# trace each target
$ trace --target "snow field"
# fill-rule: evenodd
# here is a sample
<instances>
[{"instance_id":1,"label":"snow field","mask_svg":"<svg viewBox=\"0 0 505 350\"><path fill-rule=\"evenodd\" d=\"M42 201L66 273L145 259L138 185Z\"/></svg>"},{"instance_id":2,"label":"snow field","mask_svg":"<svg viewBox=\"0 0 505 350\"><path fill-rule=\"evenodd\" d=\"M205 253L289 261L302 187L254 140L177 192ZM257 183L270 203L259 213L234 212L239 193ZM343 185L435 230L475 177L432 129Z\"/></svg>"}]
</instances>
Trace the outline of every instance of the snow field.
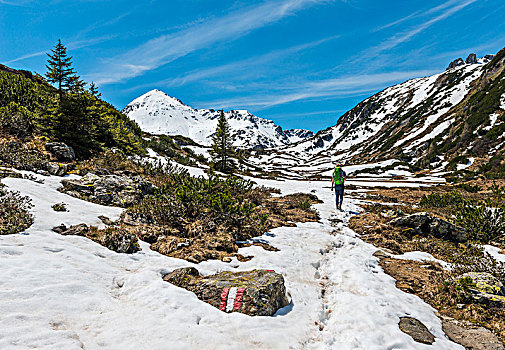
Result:
<instances>
[{"instance_id":1,"label":"snow field","mask_svg":"<svg viewBox=\"0 0 505 350\"><path fill-rule=\"evenodd\" d=\"M376 249L360 240L346 225L351 212L358 212L358 207L350 200L343 201L346 213L333 214L334 198L327 182L255 180L262 185L279 187L283 194L312 191L325 202L316 206L321 215L321 222L300 224L295 227L277 228L259 238L279 248L280 252L270 252L256 246L239 249L241 254L255 256L252 260L242 263L235 259L230 263L208 261L195 265L182 260L166 257L150 250L148 244L141 242L142 251L132 255L118 254L82 237L62 236L51 231L52 227L61 223L72 224L82 223L99 224L98 215L105 215L113 219L119 216L121 209L101 206L76 199L56 191L61 177L44 177L45 185L22 179L2 179L9 188L30 196L34 202L35 223L26 233L0 237L0 349L195 349L251 348L263 349L462 349L446 339L433 309L416 297L402 292L395 287L394 280L383 272L372 254ZM279 311L275 317L250 317L239 313L227 314L197 299L194 294L163 281L160 276L178 267L194 266L205 275L225 270L242 271L257 268L273 269L283 274L292 303ZM418 344L398 329L399 316L410 315L422 321L438 339L433 346ZM49 206L60 201L68 203L69 213L54 212ZM337 227L331 225L331 218L343 220Z\"/></svg>"}]
</instances>

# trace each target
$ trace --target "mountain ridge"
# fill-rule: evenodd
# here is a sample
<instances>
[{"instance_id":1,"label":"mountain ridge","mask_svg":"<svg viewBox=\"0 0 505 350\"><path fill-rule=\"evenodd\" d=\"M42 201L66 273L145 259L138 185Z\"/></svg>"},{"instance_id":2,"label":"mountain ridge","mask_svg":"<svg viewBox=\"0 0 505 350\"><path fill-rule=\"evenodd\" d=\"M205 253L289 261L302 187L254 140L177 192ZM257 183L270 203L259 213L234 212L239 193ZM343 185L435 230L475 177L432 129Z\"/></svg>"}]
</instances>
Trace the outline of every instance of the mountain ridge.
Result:
<instances>
[{"instance_id":1,"label":"mountain ridge","mask_svg":"<svg viewBox=\"0 0 505 350\"><path fill-rule=\"evenodd\" d=\"M220 111L212 109L196 109L185 104L180 100L167 94L161 90L153 89L130 102L122 111L126 115L139 124L144 131L155 134L181 135L191 138L196 142L205 146L210 145L212 137L215 131ZM294 129L284 130L270 120L258 117L245 110L231 110L224 113L230 125L235 146L241 148L267 148L276 147L293 143L314 135L312 131L301 129Z\"/></svg>"},{"instance_id":2,"label":"mountain ridge","mask_svg":"<svg viewBox=\"0 0 505 350\"><path fill-rule=\"evenodd\" d=\"M469 96L489 86L498 86L492 96L503 96L504 88L494 80L503 73L505 55L503 49L495 56L490 55L477 59L473 53L462 63L432 76L417 78L389 87L365 99L339 118L336 124L318 132L314 135L295 144L282 147L278 150L277 156L268 158L268 170L275 170L291 168L309 175L324 174L337 160L352 164L365 161L371 163L392 159L396 159L415 169L440 167L445 168L452 159L459 156L462 158L475 156L484 158L475 165L481 166L491 154L476 153L463 148L469 146L468 142L461 143L458 147L447 145L451 137L448 132L463 133L455 125L464 125L466 120L479 111L469 112L468 100ZM503 132L497 132L496 127L501 125L505 107L505 101L500 108L494 98L491 106L473 127L485 128L486 133L495 133L498 138L503 138ZM264 163L262 156L258 155L253 161L258 164ZM480 137L469 137L474 142L480 143L484 141L474 141ZM496 145L496 142L487 140L489 144Z\"/></svg>"}]
</instances>

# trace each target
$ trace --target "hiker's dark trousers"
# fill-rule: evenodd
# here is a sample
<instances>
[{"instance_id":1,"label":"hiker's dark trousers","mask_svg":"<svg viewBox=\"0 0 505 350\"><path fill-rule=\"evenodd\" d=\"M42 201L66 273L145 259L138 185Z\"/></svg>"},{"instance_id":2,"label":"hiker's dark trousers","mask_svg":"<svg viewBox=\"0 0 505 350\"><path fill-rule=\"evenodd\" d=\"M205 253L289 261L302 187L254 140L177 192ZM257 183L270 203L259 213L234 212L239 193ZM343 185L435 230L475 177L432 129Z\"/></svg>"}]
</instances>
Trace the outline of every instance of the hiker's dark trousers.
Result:
<instances>
[{"instance_id":1,"label":"hiker's dark trousers","mask_svg":"<svg viewBox=\"0 0 505 350\"><path fill-rule=\"evenodd\" d=\"M342 184L340 185L335 185L336 203L337 208L340 208L342 204L343 200L344 190L344 185Z\"/></svg>"}]
</instances>

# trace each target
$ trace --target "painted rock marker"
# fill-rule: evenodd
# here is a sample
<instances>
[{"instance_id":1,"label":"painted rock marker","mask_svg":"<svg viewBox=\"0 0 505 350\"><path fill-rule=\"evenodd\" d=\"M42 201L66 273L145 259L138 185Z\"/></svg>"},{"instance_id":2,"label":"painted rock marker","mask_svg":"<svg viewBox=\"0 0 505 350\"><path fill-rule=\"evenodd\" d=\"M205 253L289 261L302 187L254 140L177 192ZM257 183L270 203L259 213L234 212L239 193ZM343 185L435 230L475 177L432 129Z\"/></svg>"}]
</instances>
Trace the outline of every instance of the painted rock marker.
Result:
<instances>
[{"instance_id":1,"label":"painted rock marker","mask_svg":"<svg viewBox=\"0 0 505 350\"><path fill-rule=\"evenodd\" d=\"M238 312L253 316L259 315L264 316L272 316L281 308L289 304L286 294L283 276L273 271L263 270L257 270L241 272L234 272L226 271L218 274L207 276L202 276L194 267L177 269L164 276L163 279L179 287L184 288L196 294L199 299L212 305L224 312Z\"/></svg>"}]
</instances>

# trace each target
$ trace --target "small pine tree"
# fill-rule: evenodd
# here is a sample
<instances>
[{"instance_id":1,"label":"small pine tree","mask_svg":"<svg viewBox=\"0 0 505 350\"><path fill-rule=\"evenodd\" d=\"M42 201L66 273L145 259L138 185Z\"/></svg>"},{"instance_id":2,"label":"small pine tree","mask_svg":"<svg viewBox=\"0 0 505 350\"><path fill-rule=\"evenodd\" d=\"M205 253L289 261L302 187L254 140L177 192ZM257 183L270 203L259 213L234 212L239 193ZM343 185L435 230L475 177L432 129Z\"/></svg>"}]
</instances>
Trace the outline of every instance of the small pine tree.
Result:
<instances>
[{"instance_id":1,"label":"small pine tree","mask_svg":"<svg viewBox=\"0 0 505 350\"><path fill-rule=\"evenodd\" d=\"M221 109L216 132L212 139L212 150L210 151L215 169L224 173L231 173L236 167L235 159L236 157L236 153L232 145L232 139L229 125L223 112Z\"/></svg>"},{"instance_id":2,"label":"small pine tree","mask_svg":"<svg viewBox=\"0 0 505 350\"><path fill-rule=\"evenodd\" d=\"M72 92L73 93L80 93L84 92L86 83L77 75L75 73L75 75L69 78L68 85L68 91Z\"/></svg>"},{"instance_id":3,"label":"small pine tree","mask_svg":"<svg viewBox=\"0 0 505 350\"><path fill-rule=\"evenodd\" d=\"M66 47L62 43L60 38L54 49L51 50L52 54L47 54L49 58L46 67L48 70L45 76L49 82L57 85L60 101L64 91L76 91L83 88L84 83L76 73L72 66L72 57L67 55L67 51Z\"/></svg>"},{"instance_id":4,"label":"small pine tree","mask_svg":"<svg viewBox=\"0 0 505 350\"><path fill-rule=\"evenodd\" d=\"M91 95L97 98L99 98L101 97L101 93L98 91L98 87L96 86L94 82L91 82L88 90Z\"/></svg>"},{"instance_id":5,"label":"small pine tree","mask_svg":"<svg viewBox=\"0 0 505 350\"><path fill-rule=\"evenodd\" d=\"M237 155L237 160L239 165L239 169L242 171L244 171L245 167L245 158L243 150L238 150Z\"/></svg>"}]
</instances>

